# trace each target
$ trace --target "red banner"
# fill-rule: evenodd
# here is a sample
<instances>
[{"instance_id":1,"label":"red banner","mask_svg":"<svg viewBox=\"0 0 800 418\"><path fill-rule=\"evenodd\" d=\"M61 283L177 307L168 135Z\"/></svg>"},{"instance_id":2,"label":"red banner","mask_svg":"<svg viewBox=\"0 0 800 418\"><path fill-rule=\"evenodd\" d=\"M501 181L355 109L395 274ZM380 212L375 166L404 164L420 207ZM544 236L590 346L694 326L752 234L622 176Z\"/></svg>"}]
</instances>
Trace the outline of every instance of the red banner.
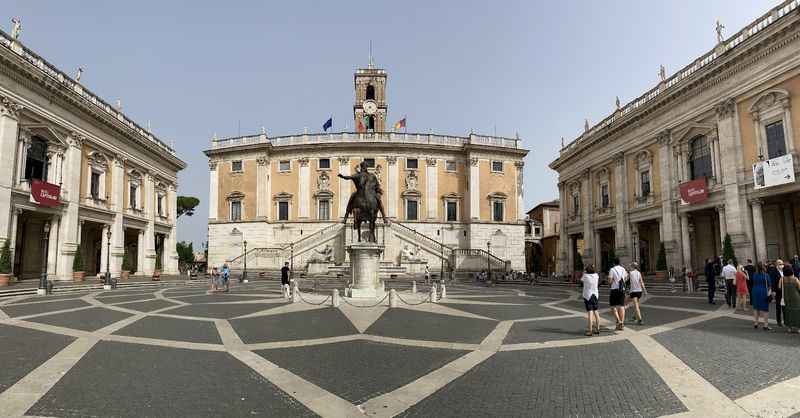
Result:
<instances>
[{"instance_id":1,"label":"red banner","mask_svg":"<svg viewBox=\"0 0 800 418\"><path fill-rule=\"evenodd\" d=\"M60 186L34 179L31 182L31 197L33 201L42 206L50 207L60 205Z\"/></svg>"},{"instance_id":2,"label":"red banner","mask_svg":"<svg viewBox=\"0 0 800 418\"><path fill-rule=\"evenodd\" d=\"M691 181L680 184L679 189L680 195L682 200L690 204L696 204L705 201L708 197L707 182L705 176Z\"/></svg>"}]
</instances>

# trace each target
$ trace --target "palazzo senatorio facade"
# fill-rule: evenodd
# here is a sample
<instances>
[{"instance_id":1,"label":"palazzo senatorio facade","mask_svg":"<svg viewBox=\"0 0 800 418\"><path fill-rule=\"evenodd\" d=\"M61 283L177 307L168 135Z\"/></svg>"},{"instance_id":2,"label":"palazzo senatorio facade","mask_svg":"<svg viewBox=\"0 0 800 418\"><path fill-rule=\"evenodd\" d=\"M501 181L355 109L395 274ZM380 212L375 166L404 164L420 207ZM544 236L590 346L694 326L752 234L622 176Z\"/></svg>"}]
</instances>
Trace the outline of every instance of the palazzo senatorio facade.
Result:
<instances>
[{"instance_id":1,"label":"palazzo senatorio facade","mask_svg":"<svg viewBox=\"0 0 800 418\"><path fill-rule=\"evenodd\" d=\"M361 132L316 133L274 137L265 134L213 140L207 152L210 172L208 246L209 266L219 266L228 261L233 268L243 268L245 260L249 269L277 269L290 259L295 269L324 274L346 271L350 263L345 247L355 239L350 225L342 226L345 209L354 188L351 181L338 178L338 174L352 175L363 158L377 176L383 190L382 201L390 226L378 226L378 241L385 246L380 272L387 274L419 273L426 264L432 270L473 271L488 268L524 269L523 160L528 151L521 148L521 139L478 135L458 136L387 131L386 70L370 67L356 70L354 77L355 99L353 110L354 122ZM248 257L243 257L245 244Z\"/></svg>"},{"instance_id":2,"label":"palazzo senatorio facade","mask_svg":"<svg viewBox=\"0 0 800 418\"><path fill-rule=\"evenodd\" d=\"M702 274L705 258L721 254L724 235L729 234L739 261L772 259L794 255L800 246L800 184L796 181L800 128L800 19L797 0L782 3L727 39L719 31L716 47L670 77L661 68L661 83L626 105L620 106L597 126L586 125L584 134L565 146L550 167L558 172L562 227L560 233L559 272L569 274L574 268L577 256L600 267L612 250L625 264L637 259L646 271L654 271L660 244L664 244L667 264L677 272L684 266Z\"/></svg>"},{"instance_id":3,"label":"palazzo senatorio facade","mask_svg":"<svg viewBox=\"0 0 800 418\"><path fill-rule=\"evenodd\" d=\"M22 280L39 278L44 268L50 280L72 280L73 259L79 246L84 270L89 276L110 271L113 277L119 277L125 253L129 257L132 275L152 275L158 257L164 273L177 274L176 233L176 175L185 165L175 154L173 149L124 115L119 107L111 105L21 43L18 30L13 36L0 31L0 241L9 240L13 259L13 275Z\"/></svg>"}]
</instances>

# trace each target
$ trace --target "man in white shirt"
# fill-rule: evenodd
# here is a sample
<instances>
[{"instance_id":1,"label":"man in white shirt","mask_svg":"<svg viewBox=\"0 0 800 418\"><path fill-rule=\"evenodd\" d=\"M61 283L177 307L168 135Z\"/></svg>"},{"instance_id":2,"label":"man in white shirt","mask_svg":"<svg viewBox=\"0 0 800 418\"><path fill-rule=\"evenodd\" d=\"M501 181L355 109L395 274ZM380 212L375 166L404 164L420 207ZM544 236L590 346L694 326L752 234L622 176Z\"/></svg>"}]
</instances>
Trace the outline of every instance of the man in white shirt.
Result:
<instances>
[{"instance_id":1,"label":"man in white shirt","mask_svg":"<svg viewBox=\"0 0 800 418\"><path fill-rule=\"evenodd\" d=\"M611 309L617 321L616 330L624 330L625 307L624 305L625 299L624 287L619 285L624 282L628 275L628 273L625 268L621 266L618 258L615 258L613 267L609 270L610 288L610 303Z\"/></svg>"},{"instance_id":2,"label":"man in white shirt","mask_svg":"<svg viewBox=\"0 0 800 418\"><path fill-rule=\"evenodd\" d=\"M724 277L726 286L726 302L729 307L735 307L736 298L735 277L736 273L736 269L733 264L733 260L729 259L726 264L722 269L722 276Z\"/></svg>"}]
</instances>

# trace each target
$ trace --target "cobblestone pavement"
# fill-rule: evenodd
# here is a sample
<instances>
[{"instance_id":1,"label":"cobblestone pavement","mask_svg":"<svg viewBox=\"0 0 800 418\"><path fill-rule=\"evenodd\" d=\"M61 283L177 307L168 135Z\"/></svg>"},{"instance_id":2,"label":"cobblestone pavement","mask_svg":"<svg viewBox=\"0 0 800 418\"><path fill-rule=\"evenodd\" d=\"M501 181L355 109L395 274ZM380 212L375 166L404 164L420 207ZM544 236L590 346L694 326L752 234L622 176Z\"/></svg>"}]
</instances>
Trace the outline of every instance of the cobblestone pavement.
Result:
<instances>
[{"instance_id":1,"label":"cobblestone pavement","mask_svg":"<svg viewBox=\"0 0 800 418\"><path fill-rule=\"evenodd\" d=\"M300 302L285 301L276 282L255 282L233 287L230 293L212 293L200 284L160 289L101 290L68 295L0 299L0 417L175 417L306 416L351 417L365 416L474 417L516 416L569 417L651 417L655 416L706 417L787 417L800 415L800 336L778 328L771 332L752 329L752 316L733 313L728 307L708 305L701 296L658 295L642 300L643 325L630 324L616 332L606 304L601 304L603 327L599 336L584 337L585 316L579 294L571 289L530 287L512 288L450 285L445 298L431 304L428 287L420 285L418 293L402 290L398 307L390 309L388 301L345 300L334 308L329 294L303 294Z\"/></svg>"}]
</instances>

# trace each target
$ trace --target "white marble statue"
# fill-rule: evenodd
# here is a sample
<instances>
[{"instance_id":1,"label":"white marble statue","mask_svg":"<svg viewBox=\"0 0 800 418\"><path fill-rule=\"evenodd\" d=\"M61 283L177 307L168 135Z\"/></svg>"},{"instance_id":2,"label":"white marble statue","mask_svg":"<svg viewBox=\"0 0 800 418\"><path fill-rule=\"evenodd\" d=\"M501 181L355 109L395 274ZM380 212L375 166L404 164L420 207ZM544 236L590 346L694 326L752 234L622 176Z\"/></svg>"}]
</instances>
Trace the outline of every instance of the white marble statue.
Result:
<instances>
[{"instance_id":1,"label":"white marble statue","mask_svg":"<svg viewBox=\"0 0 800 418\"><path fill-rule=\"evenodd\" d=\"M78 67L75 79L76 82L79 82L83 73L84 70L80 67Z\"/></svg>"},{"instance_id":2,"label":"white marble statue","mask_svg":"<svg viewBox=\"0 0 800 418\"><path fill-rule=\"evenodd\" d=\"M717 20L716 23L716 29L717 41L718 43L722 43L724 38L723 37L723 31L725 28L725 26L721 24L719 20Z\"/></svg>"},{"instance_id":3,"label":"white marble statue","mask_svg":"<svg viewBox=\"0 0 800 418\"><path fill-rule=\"evenodd\" d=\"M17 17L11 19L12 24L11 37L15 40L19 38L22 29L21 22L21 18Z\"/></svg>"},{"instance_id":4,"label":"white marble statue","mask_svg":"<svg viewBox=\"0 0 800 418\"><path fill-rule=\"evenodd\" d=\"M315 249L316 254L313 255L310 262L328 262L328 263L333 261L333 250L330 245L326 244L322 249Z\"/></svg>"},{"instance_id":5,"label":"white marble statue","mask_svg":"<svg viewBox=\"0 0 800 418\"><path fill-rule=\"evenodd\" d=\"M402 248L401 253L401 261L419 261L419 259L417 255L414 250L412 250L407 244Z\"/></svg>"},{"instance_id":6,"label":"white marble statue","mask_svg":"<svg viewBox=\"0 0 800 418\"><path fill-rule=\"evenodd\" d=\"M664 65L661 65L659 71L659 76L662 82L666 80L666 71Z\"/></svg>"}]
</instances>

